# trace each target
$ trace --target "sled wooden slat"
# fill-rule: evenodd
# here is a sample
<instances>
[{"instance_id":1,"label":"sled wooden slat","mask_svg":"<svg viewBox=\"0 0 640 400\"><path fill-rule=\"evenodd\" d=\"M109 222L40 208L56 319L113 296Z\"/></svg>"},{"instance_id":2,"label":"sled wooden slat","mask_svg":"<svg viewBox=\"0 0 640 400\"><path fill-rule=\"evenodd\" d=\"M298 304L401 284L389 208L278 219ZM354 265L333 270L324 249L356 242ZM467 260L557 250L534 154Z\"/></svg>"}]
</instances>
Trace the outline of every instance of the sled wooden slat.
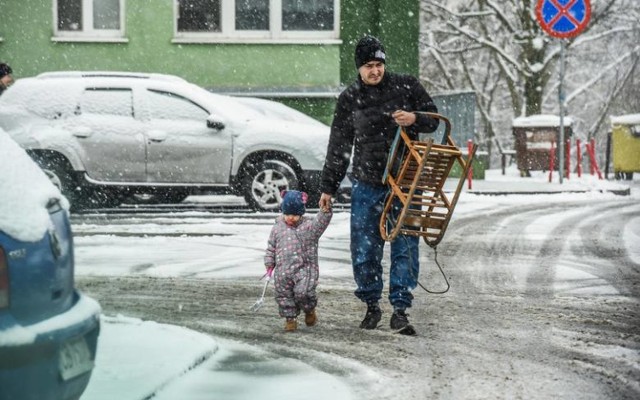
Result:
<instances>
[{"instance_id":1,"label":"sled wooden slat","mask_svg":"<svg viewBox=\"0 0 640 400\"><path fill-rule=\"evenodd\" d=\"M447 214L447 212L437 212L421 210L411 210L411 208L407 214L407 217L425 217L446 218Z\"/></svg>"},{"instance_id":2,"label":"sled wooden slat","mask_svg":"<svg viewBox=\"0 0 640 400\"><path fill-rule=\"evenodd\" d=\"M405 229L401 229L403 230L400 230L399 234L411 236L419 236L424 238L425 237L434 240L438 238L439 234L440 233L435 233L424 231L420 231Z\"/></svg>"},{"instance_id":3,"label":"sled wooden slat","mask_svg":"<svg viewBox=\"0 0 640 400\"><path fill-rule=\"evenodd\" d=\"M410 139L403 128L399 128L387 162L387 167L382 181L390 187L390 193L385 203L379 227L383 240L392 241L400 234L422 237L427 244L434 247L441 241L449 223L475 153L477 146L473 145L470 153L465 159L451 137L451 125L448 119L442 115L431 113L423 113L431 117L439 119L445 123L445 135L442 144L435 144L432 139L425 141L415 141ZM456 161L461 167L462 173L451 199L444 192L443 187Z\"/></svg>"},{"instance_id":4,"label":"sled wooden slat","mask_svg":"<svg viewBox=\"0 0 640 400\"><path fill-rule=\"evenodd\" d=\"M441 201L433 202L429 202L427 203L419 201L416 201L415 196L414 197L411 202L411 205L415 206L424 205L428 204L430 207L437 208L447 208L450 206L446 203Z\"/></svg>"},{"instance_id":5,"label":"sled wooden slat","mask_svg":"<svg viewBox=\"0 0 640 400\"><path fill-rule=\"evenodd\" d=\"M441 229L445 222L445 219L440 219L432 218L426 223L427 219L414 216L407 216L404 223L406 226L426 228L434 228Z\"/></svg>"}]
</instances>

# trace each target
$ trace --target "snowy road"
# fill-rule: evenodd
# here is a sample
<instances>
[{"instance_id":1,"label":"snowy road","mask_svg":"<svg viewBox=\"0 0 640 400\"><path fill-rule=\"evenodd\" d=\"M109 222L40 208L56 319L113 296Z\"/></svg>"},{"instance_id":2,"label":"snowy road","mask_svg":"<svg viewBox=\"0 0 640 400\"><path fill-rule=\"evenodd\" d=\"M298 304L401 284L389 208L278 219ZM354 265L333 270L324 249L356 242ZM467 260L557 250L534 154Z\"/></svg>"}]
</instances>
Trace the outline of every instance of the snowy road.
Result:
<instances>
[{"instance_id":1,"label":"snowy road","mask_svg":"<svg viewBox=\"0 0 640 400\"><path fill-rule=\"evenodd\" d=\"M300 360L347 381L356 399L640 399L640 202L638 197L590 193L573 195L491 196L463 195L443 242L438 246L438 257L452 286L445 295L430 295L418 287L410 317L420 336L406 337L390 333L387 322L392 309L384 304L383 325L376 331L363 331L357 328L365 308L354 298L350 268L347 212L339 212L321 240L319 326L301 329L295 334L284 334L272 300L255 315L248 310L261 290L262 256L274 214L220 214L192 211L179 213L119 216L99 215L74 216L73 227L76 238L77 278L79 288L99 300L106 315L119 314L178 325L255 345L275 353ZM424 245L421 254L421 282L431 290L443 290L444 282L433 262L434 252ZM372 373L364 373L358 365L367 365Z\"/></svg>"}]
</instances>

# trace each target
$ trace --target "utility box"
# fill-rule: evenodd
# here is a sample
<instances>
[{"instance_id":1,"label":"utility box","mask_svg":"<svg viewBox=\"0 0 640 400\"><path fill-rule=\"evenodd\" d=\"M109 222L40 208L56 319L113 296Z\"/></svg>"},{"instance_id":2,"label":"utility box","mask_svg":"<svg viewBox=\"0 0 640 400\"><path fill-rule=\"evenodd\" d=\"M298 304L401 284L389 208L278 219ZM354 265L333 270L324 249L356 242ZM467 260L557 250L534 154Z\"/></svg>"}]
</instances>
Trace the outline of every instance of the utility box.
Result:
<instances>
[{"instance_id":1,"label":"utility box","mask_svg":"<svg viewBox=\"0 0 640 400\"><path fill-rule=\"evenodd\" d=\"M560 135L560 120L559 116L541 114L524 117L520 117L513 120L512 126L515 139L515 145L517 166L522 176L530 176L529 171L536 170L549 171L552 142L556 149L554 164L556 169L558 166L558 146ZM573 121L571 117L564 117L563 120L565 140L573 135L572 128Z\"/></svg>"},{"instance_id":2,"label":"utility box","mask_svg":"<svg viewBox=\"0 0 640 400\"><path fill-rule=\"evenodd\" d=\"M631 114L611 117L612 129L611 133L612 137L613 169L617 179L623 178L632 179L633 172L640 172L640 114Z\"/></svg>"}]
</instances>

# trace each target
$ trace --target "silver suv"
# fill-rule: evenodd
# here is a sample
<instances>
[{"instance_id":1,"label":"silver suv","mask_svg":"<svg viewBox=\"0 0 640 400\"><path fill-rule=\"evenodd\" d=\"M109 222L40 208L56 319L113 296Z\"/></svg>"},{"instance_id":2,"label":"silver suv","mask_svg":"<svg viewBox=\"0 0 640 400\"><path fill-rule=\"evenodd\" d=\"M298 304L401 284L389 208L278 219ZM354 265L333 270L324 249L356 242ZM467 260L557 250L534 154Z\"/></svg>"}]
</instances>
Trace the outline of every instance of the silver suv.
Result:
<instances>
[{"instance_id":1,"label":"silver suv","mask_svg":"<svg viewBox=\"0 0 640 400\"><path fill-rule=\"evenodd\" d=\"M31 78L20 79L0 97L0 125L24 148L68 198L73 209L116 206L126 199L142 199L160 202L178 202L195 193L233 193L243 196L249 205L256 210L277 210L281 191L294 188L307 191L314 201L319 195L318 184L329 137L329 127L281 104L253 98L237 98L215 94L175 76L156 74L113 72L50 72Z\"/></svg>"}]
</instances>

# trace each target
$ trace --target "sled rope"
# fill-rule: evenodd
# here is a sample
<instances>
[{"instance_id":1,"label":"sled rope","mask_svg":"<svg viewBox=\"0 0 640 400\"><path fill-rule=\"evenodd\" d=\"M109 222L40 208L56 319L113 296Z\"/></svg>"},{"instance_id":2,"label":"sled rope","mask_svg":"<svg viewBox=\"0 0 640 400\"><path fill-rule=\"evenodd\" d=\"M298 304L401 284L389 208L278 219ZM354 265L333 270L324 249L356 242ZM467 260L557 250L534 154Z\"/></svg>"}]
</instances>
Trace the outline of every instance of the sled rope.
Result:
<instances>
[{"instance_id":1,"label":"sled rope","mask_svg":"<svg viewBox=\"0 0 640 400\"><path fill-rule=\"evenodd\" d=\"M443 294L448 292L450 288L450 285L445 273L437 258L437 246L433 246L434 254L434 260L446 284L446 289L445 289L441 291L432 291L430 290L426 287L421 284L419 280L417 280L418 284L422 289L428 293L433 294Z\"/></svg>"},{"instance_id":2,"label":"sled rope","mask_svg":"<svg viewBox=\"0 0 640 400\"><path fill-rule=\"evenodd\" d=\"M413 263L411 251L408 251L409 263L409 269L411 273L413 278L415 278L418 285L426 292L430 294L444 294L448 292L450 288L450 284L442 267L437 257L437 245L433 245L429 244L429 245L434 251L434 260L443 278L446 285L446 289L439 291L431 290L421 283L419 279L415 276L411 267ZM399 235L405 242L406 247L409 249L409 244L406 235ZM391 213L387 213L387 222L393 224Z\"/></svg>"}]
</instances>

